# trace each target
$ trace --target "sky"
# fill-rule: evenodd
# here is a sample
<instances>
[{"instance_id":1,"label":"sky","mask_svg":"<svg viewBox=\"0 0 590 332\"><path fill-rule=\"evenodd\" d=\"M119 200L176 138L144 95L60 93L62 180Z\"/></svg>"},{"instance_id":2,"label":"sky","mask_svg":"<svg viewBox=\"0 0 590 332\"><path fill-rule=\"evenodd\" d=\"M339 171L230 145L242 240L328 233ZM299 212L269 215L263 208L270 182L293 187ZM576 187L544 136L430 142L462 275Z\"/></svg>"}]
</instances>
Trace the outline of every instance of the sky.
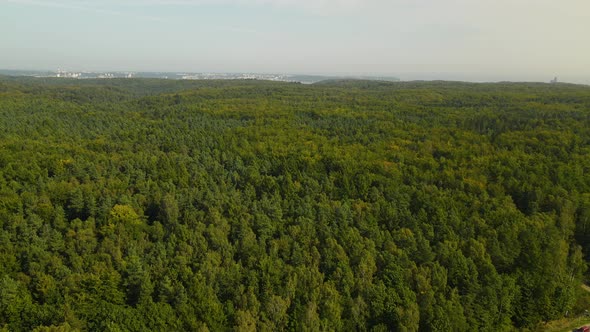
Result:
<instances>
[{"instance_id":1,"label":"sky","mask_svg":"<svg viewBox=\"0 0 590 332\"><path fill-rule=\"evenodd\" d=\"M100 71L242 72L347 75L393 75L405 80L420 79L440 79L478 81L548 81L557 75L561 81L590 84L590 0L168 0L0 0L0 69Z\"/></svg>"}]
</instances>

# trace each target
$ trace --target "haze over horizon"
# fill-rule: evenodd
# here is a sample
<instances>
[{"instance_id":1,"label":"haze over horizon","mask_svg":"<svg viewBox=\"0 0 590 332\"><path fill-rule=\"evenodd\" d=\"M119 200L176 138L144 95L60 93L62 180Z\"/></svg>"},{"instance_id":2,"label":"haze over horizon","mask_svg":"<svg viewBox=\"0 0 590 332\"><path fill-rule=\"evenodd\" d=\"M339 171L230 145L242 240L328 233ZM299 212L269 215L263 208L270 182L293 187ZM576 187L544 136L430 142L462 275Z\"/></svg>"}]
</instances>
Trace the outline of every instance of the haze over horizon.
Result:
<instances>
[{"instance_id":1,"label":"haze over horizon","mask_svg":"<svg viewBox=\"0 0 590 332\"><path fill-rule=\"evenodd\" d=\"M0 0L0 29L6 32L0 45L0 68L32 70L53 69L100 71L252 72L334 75L393 75L405 80L418 79L440 79L474 81L547 81L557 75L561 81L590 84L590 46L585 35L590 29L590 2L583 0L494 0L469 1L465 0L315 0L145 0L96 1L50 0Z\"/></svg>"}]
</instances>

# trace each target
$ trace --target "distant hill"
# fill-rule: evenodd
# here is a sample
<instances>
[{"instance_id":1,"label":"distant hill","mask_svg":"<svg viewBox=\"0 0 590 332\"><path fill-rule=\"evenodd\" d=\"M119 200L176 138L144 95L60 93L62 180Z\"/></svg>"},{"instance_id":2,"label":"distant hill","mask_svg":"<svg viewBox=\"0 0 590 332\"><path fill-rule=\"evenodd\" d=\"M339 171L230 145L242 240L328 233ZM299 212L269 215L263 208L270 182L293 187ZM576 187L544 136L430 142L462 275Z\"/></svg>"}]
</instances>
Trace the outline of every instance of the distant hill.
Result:
<instances>
[{"instance_id":1,"label":"distant hill","mask_svg":"<svg viewBox=\"0 0 590 332\"><path fill-rule=\"evenodd\" d=\"M397 77L379 76L346 76L348 75L340 76L332 76L310 75L291 75L287 76L294 81L311 84L321 82L344 81L373 81L392 82L396 82L401 80Z\"/></svg>"},{"instance_id":2,"label":"distant hill","mask_svg":"<svg viewBox=\"0 0 590 332\"><path fill-rule=\"evenodd\" d=\"M323 80L312 84L315 85L330 86L338 87L361 88L373 88L386 86L390 86L397 83L394 81L374 80L362 79L352 79L331 79Z\"/></svg>"}]
</instances>

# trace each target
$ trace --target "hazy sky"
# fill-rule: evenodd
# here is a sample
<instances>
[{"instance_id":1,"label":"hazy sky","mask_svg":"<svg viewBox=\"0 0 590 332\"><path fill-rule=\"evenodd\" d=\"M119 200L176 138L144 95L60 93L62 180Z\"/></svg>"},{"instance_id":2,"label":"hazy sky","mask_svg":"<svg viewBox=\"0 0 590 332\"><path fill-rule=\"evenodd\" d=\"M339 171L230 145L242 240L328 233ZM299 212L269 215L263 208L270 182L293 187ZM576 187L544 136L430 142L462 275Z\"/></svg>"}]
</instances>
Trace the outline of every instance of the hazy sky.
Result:
<instances>
[{"instance_id":1,"label":"hazy sky","mask_svg":"<svg viewBox=\"0 0 590 332\"><path fill-rule=\"evenodd\" d=\"M47 0L0 0L0 69L42 69L142 71L247 72L311 73L322 74L391 74L406 79L522 80L549 81L554 75L565 81L590 83L590 0L169 0Z\"/></svg>"}]
</instances>

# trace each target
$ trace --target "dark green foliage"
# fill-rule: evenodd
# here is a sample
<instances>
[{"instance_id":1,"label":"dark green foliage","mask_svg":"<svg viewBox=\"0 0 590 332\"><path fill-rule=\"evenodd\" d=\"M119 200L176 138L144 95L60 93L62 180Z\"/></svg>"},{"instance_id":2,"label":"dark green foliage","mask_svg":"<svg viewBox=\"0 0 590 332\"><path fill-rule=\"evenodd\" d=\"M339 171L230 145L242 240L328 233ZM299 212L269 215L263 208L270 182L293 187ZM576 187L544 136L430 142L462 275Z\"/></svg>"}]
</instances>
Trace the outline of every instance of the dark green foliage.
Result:
<instances>
[{"instance_id":1,"label":"dark green foliage","mask_svg":"<svg viewBox=\"0 0 590 332\"><path fill-rule=\"evenodd\" d=\"M249 81L61 80L0 77L0 327L11 330L190 331L258 330L495 331L531 327L541 322L561 317L574 307L590 253L590 88L584 86L532 84L474 84L439 82L404 83L339 81L310 85Z\"/></svg>"}]
</instances>

